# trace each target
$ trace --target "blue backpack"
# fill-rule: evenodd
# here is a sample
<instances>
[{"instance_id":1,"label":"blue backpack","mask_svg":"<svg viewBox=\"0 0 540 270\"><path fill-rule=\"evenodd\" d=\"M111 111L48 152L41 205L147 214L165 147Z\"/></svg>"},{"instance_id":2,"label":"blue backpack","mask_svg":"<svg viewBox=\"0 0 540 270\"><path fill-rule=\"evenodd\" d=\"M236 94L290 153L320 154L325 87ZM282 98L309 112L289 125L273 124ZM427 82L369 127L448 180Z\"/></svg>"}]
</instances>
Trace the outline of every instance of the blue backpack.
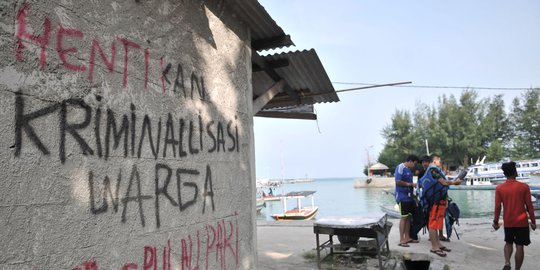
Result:
<instances>
[{"instance_id":1,"label":"blue backpack","mask_svg":"<svg viewBox=\"0 0 540 270\"><path fill-rule=\"evenodd\" d=\"M439 204L440 200L446 198L447 196L448 187L441 184L438 180L433 178L431 171L436 170L445 179L445 174L437 167L429 166L425 173L418 181L419 192L420 198L420 204L423 211L429 215L429 208L435 204Z\"/></svg>"}]
</instances>

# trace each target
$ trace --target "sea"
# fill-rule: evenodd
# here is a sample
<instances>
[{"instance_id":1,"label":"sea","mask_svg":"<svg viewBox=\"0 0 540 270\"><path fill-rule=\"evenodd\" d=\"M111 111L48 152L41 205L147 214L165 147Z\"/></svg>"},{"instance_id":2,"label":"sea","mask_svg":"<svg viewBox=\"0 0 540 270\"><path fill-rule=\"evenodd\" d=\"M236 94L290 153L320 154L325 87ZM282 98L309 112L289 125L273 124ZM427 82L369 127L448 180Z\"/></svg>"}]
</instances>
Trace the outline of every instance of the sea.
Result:
<instances>
[{"instance_id":1,"label":"sea","mask_svg":"<svg viewBox=\"0 0 540 270\"><path fill-rule=\"evenodd\" d=\"M314 195L314 205L320 207L316 218L336 216L357 215L367 215L382 212L380 205L395 205L395 200L393 195L383 192L389 188L354 188L355 178L322 178L315 179L311 182L304 182L284 184L274 188L274 195L284 194L293 191L317 191ZM489 222L493 218L495 190L449 190L449 196L460 207L460 218L486 218ZM257 215L257 219L262 220L273 220L270 215L283 212L283 206L281 201L267 201L265 206ZM286 208L291 209L297 206L296 200L288 199ZM308 206L312 203L310 198L306 198L301 201L301 206ZM268 194L268 188L264 186L261 190Z\"/></svg>"}]
</instances>

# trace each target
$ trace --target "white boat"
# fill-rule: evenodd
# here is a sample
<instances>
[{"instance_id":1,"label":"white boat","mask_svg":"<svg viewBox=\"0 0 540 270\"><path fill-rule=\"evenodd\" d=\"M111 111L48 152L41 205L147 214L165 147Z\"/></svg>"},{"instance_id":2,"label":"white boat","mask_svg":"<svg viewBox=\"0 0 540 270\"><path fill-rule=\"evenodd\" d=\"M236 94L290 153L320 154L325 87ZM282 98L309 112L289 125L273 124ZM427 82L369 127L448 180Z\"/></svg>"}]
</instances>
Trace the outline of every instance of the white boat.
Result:
<instances>
[{"instance_id":1,"label":"white boat","mask_svg":"<svg viewBox=\"0 0 540 270\"><path fill-rule=\"evenodd\" d=\"M314 201L313 194L317 191L299 191L295 192L290 192L282 196L281 197L283 205L283 213L271 215L273 219L280 221L287 220L308 220L313 219L316 215L318 211L318 207L314 205ZM296 208L288 210L287 205L287 199L297 199L297 204ZM311 197L311 206L302 207L300 200L307 197Z\"/></svg>"},{"instance_id":2,"label":"white boat","mask_svg":"<svg viewBox=\"0 0 540 270\"><path fill-rule=\"evenodd\" d=\"M401 218L399 207L397 204L393 204L395 205L380 205L380 208L382 212L386 213L389 217L393 218L397 218L397 219Z\"/></svg>"},{"instance_id":3,"label":"white boat","mask_svg":"<svg viewBox=\"0 0 540 270\"><path fill-rule=\"evenodd\" d=\"M501 168L503 162L489 163L483 164L483 161L469 167L464 181L465 185L479 186L490 185L497 185L507 180ZM540 159L532 159L530 160L523 160L515 161L518 174L517 180L526 183L530 181L531 173L540 172Z\"/></svg>"},{"instance_id":4,"label":"white boat","mask_svg":"<svg viewBox=\"0 0 540 270\"><path fill-rule=\"evenodd\" d=\"M540 171L538 171L530 174L529 186L538 188L539 186L540 188Z\"/></svg>"},{"instance_id":5,"label":"white boat","mask_svg":"<svg viewBox=\"0 0 540 270\"><path fill-rule=\"evenodd\" d=\"M266 206L265 199L261 197L257 197L256 200L256 211L259 212L263 209L262 208Z\"/></svg>"},{"instance_id":6,"label":"white boat","mask_svg":"<svg viewBox=\"0 0 540 270\"><path fill-rule=\"evenodd\" d=\"M531 191L532 202L533 204L534 212L536 219L539 219L540 217L540 190L533 190L535 191Z\"/></svg>"}]
</instances>

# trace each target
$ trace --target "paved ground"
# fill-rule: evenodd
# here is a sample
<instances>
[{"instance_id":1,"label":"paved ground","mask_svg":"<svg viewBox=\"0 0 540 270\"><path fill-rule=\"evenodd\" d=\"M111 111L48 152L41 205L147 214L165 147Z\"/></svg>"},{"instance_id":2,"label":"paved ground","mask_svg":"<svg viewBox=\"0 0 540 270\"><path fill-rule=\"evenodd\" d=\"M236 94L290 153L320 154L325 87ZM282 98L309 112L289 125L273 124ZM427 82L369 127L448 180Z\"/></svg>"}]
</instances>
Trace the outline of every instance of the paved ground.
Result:
<instances>
[{"instance_id":1,"label":"paved ground","mask_svg":"<svg viewBox=\"0 0 540 270\"><path fill-rule=\"evenodd\" d=\"M446 245L453 250L444 259L429 252L430 246L426 235L421 235L421 242L417 244L411 244L410 248L398 247L398 231L396 225L392 228L389 237L392 256L408 256L423 257L433 261L432 265L439 265L435 268L442 269L444 265L448 265L449 269L502 269L504 262L502 249L504 245L502 229L493 233L490 224L490 219L460 219L461 226L456 227L461 237L460 241L453 237L451 242ZM318 269L313 257L315 245L315 235L313 231L312 222L281 222L259 221L257 229L258 269ZM525 261L522 269L527 270L540 269L538 261L540 257L540 231L531 232L531 245L525 248ZM376 269L377 262L374 258L364 264L356 266L357 269ZM336 265L325 264L322 269L349 269ZM398 220L392 220L393 224L398 224Z\"/></svg>"}]
</instances>

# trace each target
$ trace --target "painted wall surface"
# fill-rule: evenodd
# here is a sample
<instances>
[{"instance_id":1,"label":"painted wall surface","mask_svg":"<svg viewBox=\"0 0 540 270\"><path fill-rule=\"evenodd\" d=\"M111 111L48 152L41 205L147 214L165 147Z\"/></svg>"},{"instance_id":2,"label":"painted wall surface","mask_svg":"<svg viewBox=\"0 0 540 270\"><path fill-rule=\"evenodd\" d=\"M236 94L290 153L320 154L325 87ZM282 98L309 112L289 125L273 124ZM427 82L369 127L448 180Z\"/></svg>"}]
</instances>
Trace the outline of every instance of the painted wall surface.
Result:
<instances>
[{"instance_id":1,"label":"painted wall surface","mask_svg":"<svg viewBox=\"0 0 540 270\"><path fill-rule=\"evenodd\" d=\"M0 1L0 253L0 269L252 269L256 266L254 244L254 174L251 99L251 67L248 28L225 11L222 2L149 0L138 1L56 0L52 1Z\"/></svg>"}]
</instances>

